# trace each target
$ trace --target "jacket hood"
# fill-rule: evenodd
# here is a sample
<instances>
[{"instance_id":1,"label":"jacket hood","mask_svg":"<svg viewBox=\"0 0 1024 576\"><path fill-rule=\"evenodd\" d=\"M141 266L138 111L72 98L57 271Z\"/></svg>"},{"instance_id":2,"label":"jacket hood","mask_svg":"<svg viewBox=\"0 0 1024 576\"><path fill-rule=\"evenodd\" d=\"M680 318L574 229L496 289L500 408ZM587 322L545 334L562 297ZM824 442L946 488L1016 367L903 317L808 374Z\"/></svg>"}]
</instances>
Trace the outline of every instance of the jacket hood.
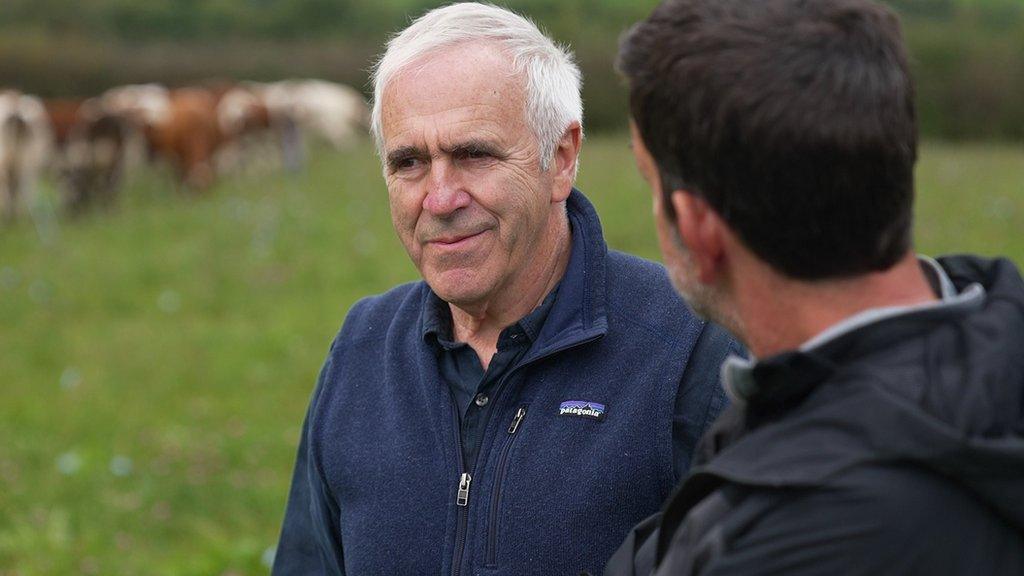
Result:
<instances>
[{"instance_id":1,"label":"jacket hood","mask_svg":"<svg viewBox=\"0 0 1024 576\"><path fill-rule=\"evenodd\" d=\"M1010 261L958 256L938 259L961 296L956 303L889 318L862 327L808 352L789 352L758 362L753 371L757 391L744 406L731 407L705 438L701 459L708 463L694 470L694 484L715 484L715 479L756 486L818 486L851 467L871 463L912 462L957 481L1008 521L1024 530L1024 280Z\"/></svg>"}]
</instances>

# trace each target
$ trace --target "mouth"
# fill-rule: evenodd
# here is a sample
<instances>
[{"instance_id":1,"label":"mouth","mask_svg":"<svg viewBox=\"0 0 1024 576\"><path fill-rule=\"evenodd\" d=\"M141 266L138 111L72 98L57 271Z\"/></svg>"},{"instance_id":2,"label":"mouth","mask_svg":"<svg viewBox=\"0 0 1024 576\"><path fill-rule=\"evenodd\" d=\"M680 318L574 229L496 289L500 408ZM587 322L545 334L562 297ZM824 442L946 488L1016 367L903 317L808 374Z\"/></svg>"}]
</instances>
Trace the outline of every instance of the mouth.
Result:
<instances>
[{"instance_id":1,"label":"mouth","mask_svg":"<svg viewBox=\"0 0 1024 576\"><path fill-rule=\"evenodd\" d=\"M428 243L444 249L456 249L468 245L485 234L489 230L485 229L475 233L467 234L448 235L436 238Z\"/></svg>"}]
</instances>

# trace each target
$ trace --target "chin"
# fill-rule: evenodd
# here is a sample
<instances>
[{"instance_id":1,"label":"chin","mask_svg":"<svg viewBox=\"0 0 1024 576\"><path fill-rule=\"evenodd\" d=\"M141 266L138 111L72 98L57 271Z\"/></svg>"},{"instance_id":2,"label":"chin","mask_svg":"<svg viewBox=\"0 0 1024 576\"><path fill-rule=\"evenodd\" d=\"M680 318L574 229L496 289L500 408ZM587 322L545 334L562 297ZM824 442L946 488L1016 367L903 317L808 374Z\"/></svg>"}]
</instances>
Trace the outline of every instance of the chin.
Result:
<instances>
[{"instance_id":1,"label":"chin","mask_svg":"<svg viewBox=\"0 0 1024 576\"><path fill-rule=\"evenodd\" d=\"M488 291L481 283L474 270L466 269L459 269L433 273L425 275L425 280L434 292L445 301L455 305L468 304L480 301L485 298Z\"/></svg>"}]
</instances>

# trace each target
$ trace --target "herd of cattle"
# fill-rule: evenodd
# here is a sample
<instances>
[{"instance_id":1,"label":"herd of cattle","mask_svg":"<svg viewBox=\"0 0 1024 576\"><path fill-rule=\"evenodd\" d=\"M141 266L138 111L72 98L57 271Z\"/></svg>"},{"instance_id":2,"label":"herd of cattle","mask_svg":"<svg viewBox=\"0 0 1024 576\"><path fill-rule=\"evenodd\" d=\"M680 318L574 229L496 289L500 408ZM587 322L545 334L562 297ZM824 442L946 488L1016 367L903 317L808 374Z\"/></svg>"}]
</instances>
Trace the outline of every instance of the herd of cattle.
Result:
<instances>
[{"instance_id":1,"label":"herd of cattle","mask_svg":"<svg viewBox=\"0 0 1024 576\"><path fill-rule=\"evenodd\" d=\"M0 212L8 220L15 219L31 205L39 178L48 170L60 181L64 208L74 213L95 205L114 204L126 170L156 162L169 165L183 189L203 190L222 175L257 165L273 164L296 170L303 163L305 133L318 137L341 149L368 128L369 112L363 96L353 88L321 80L289 80L275 83L217 83L199 87L168 88L154 83L118 87L88 99L43 99L14 90L0 89Z\"/></svg>"}]
</instances>

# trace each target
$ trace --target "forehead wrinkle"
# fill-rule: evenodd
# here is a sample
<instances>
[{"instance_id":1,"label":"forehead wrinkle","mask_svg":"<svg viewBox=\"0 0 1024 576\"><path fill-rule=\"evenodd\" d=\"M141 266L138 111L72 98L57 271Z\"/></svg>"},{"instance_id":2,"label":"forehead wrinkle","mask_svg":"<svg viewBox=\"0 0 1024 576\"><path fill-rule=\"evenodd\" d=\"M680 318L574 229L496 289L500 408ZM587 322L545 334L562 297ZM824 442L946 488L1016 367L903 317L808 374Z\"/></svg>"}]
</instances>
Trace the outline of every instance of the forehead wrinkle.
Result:
<instances>
[{"instance_id":1,"label":"forehead wrinkle","mask_svg":"<svg viewBox=\"0 0 1024 576\"><path fill-rule=\"evenodd\" d=\"M502 148L517 144L506 142L521 125L532 135L527 114L525 77L512 70L507 59L503 59L481 76L480 64L490 63L490 58L476 58L470 53L468 66L477 68L475 73L452 61L452 55L441 52L422 58L393 79L383 91L383 126L385 149L388 141L397 144L413 144L429 149L443 144L448 149L460 141L471 139L485 139ZM465 125L470 125L469 131L462 131ZM455 47L465 50L468 46ZM468 85L462 82L464 75Z\"/></svg>"},{"instance_id":2,"label":"forehead wrinkle","mask_svg":"<svg viewBox=\"0 0 1024 576\"><path fill-rule=\"evenodd\" d=\"M479 118L464 118L453 120L439 119L420 123L416 126L407 126L386 140L404 142L385 154L389 157L397 151L423 153L429 150L429 155L436 156L438 148L441 152L448 153L455 148L475 143L501 148L506 147L506 136L499 123L491 120L489 115L482 125ZM459 127L470 124L469 129L463 130ZM414 137L409 133L415 133Z\"/></svg>"},{"instance_id":3,"label":"forehead wrinkle","mask_svg":"<svg viewBox=\"0 0 1024 576\"><path fill-rule=\"evenodd\" d=\"M395 97L396 88L404 84L426 82L436 84L435 88L447 92L458 89L465 80L483 67L486 71L485 81L491 90L477 90L475 94L494 93L498 104L505 104L511 95L520 96L526 108L525 98L527 94L527 79L523 71L516 69L508 53L502 47L485 42L481 45L473 41L446 46L452 52L447 53L443 50L432 50L395 71L387 85L383 87L381 95L382 103ZM450 60L458 53L475 47L484 51L470 51L467 57L469 62L459 61L456 65ZM402 99L406 100L419 99L410 95ZM468 80L472 83L478 83L478 78ZM493 89L497 84L501 84L501 90ZM387 107L382 105L382 113L387 112ZM487 57L497 55L497 58Z\"/></svg>"},{"instance_id":4,"label":"forehead wrinkle","mask_svg":"<svg viewBox=\"0 0 1024 576\"><path fill-rule=\"evenodd\" d=\"M426 82L435 96L440 95L445 96L435 102L451 102L452 96L465 88L465 84L480 84L469 95L462 94L461 103L447 110L462 107L485 106L499 107L506 106L511 98L524 100L522 109L525 113L526 82L524 78L518 78L516 74L493 69L488 69L486 78L466 78L467 73L471 75L477 72L471 67L477 63L469 63L455 70L445 70L443 66L441 70L426 72L437 62L430 60L412 74L395 77L384 90L382 94L382 115L387 116L397 114L388 108L405 108L386 106L389 100L417 103L424 102L419 96L425 88L420 85L418 90L403 89L411 82L414 86Z\"/></svg>"},{"instance_id":5,"label":"forehead wrinkle","mask_svg":"<svg viewBox=\"0 0 1024 576\"><path fill-rule=\"evenodd\" d=\"M497 55L498 64L490 69L494 77L515 80L525 88L526 82L525 71L520 63L509 50L498 41L493 39L474 39L440 44L401 65L393 70L391 78L392 82L406 76L418 78L445 56L461 50L470 51L476 59L485 59L490 55Z\"/></svg>"},{"instance_id":6,"label":"forehead wrinkle","mask_svg":"<svg viewBox=\"0 0 1024 576\"><path fill-rule=\"evenodd\" d=\"M436 158L441 155L451 155L458 151L474 148L478 148L500 152L504 151L503 142L497 133L491 137L474 134L468 134L453 138L442 139L433 146L428 145L426 149L416 145L403 145L386 152L385 159L390 163L407 156Z\"/></svg>"}]
</instances>

